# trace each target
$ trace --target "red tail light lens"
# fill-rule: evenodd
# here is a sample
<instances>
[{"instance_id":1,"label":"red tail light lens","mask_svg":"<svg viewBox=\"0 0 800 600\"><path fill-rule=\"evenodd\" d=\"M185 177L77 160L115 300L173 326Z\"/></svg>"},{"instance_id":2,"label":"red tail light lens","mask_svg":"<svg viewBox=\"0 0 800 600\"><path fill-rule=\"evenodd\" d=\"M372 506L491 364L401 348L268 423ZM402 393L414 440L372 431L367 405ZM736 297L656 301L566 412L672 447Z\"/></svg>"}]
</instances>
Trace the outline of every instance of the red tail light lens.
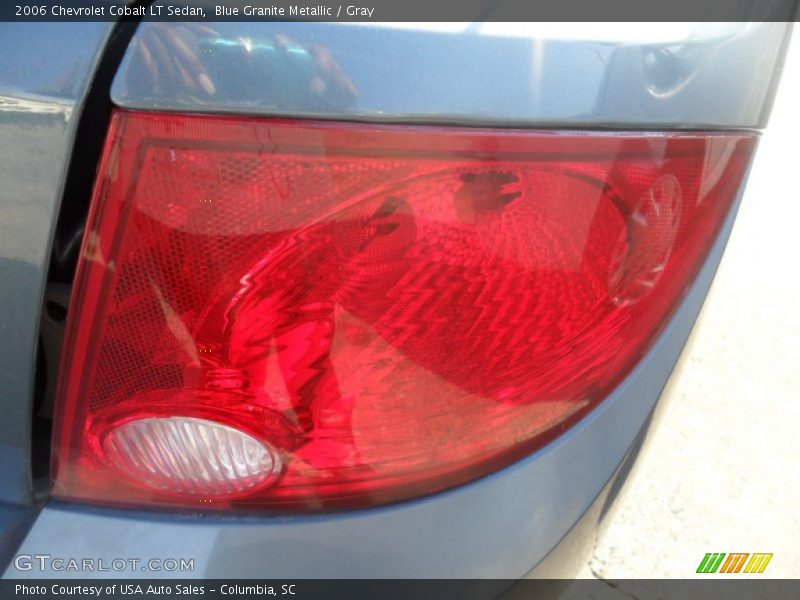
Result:
<instances>
[{"instance_id":1,"label":"red tail light lens","mask_svg":"<svg viewBox=\"0 0 800 600\"><path fill-rule=\"evenodd\" d=\"M486 474L545 444L590 411L628 374L659 333L700 266L737 191L753 147L753 136L718 134L591 134L378 126L223 117L117 112L114 116L96 186L70 311L54 448L55 495L91 502L194 507L311 509L371 505L436 491Z\"/></svg>"}]
</instances>

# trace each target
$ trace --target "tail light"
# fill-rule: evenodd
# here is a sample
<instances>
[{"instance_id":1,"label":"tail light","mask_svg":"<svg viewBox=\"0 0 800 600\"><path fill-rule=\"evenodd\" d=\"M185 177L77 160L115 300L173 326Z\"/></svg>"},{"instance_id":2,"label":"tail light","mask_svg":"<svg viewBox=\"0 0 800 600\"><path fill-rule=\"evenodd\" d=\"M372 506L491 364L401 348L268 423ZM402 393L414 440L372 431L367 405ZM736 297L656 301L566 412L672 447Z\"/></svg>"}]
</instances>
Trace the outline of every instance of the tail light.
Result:
<instances>
[{"instance_id":1,"label":"tail light","mask_svg":"<svg viewBox=\"0 0 800 600\"><path fill-rule=\"evenodd\" d=\"M54 449L55 494L62 498L108 504L296 510L374 505L436 491L482 476L544 445L588 413L630 372L664 326L698 270L738 190L755 141L752 136L733 134L661 133L596 134L363 125L116 111L97 180L72 300L60 385Z\"/></svg>"}]
</instances>

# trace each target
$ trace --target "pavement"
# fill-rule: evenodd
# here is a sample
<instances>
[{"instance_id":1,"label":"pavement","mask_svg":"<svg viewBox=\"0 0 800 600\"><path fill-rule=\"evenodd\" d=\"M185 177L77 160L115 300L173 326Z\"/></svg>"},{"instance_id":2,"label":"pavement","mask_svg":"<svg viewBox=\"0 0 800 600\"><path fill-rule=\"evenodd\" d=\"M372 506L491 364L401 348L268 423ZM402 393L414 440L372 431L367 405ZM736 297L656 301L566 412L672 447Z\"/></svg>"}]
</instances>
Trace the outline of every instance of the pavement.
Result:
<instances>
[{"instance_id":1,"label":"pavement","mask_svg":"<svg viewBox=\"0 0 800 600\"><path fill-rule=\"evenodd\" d=\"M705 552L770 552L775 554L762 577L800 578L800 263L800 31L795 32L770 121L760 144L737 220L706 304L685 352L680 371L675 373L661 402L659 420L596 544L592 557L577 576L609 580L692 577ZM620 581L603 598L640 597L641 582Z\"/></svg>"}]
</instances>

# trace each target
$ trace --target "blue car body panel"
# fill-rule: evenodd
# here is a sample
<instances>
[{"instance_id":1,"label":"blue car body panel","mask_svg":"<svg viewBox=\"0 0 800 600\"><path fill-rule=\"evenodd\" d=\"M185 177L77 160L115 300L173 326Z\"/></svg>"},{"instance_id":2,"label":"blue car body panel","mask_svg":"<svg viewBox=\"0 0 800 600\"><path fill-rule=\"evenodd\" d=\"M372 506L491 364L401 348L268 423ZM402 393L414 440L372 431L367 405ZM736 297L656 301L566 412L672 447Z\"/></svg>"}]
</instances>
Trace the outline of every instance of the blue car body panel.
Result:
<instances>
[{"instance_id":1,"label":"blue car body panel","mask_svg":"<svg viewBox=\"0 0 800 600\"><path fill-rule=\"evenodd\" d=\"M30 503L32 499L30 464L31 428L31 397L33 393L35 356L44 283L53 232L61 200L63 182L72 146L76 116L111 26L104 23L31 25L0 22L0 283L0 335L4 341L0 346L0 386L2 390L0 429L0 502Z\"/></svg>"},{"instance_id":2,"label":"blue car body panel","mask_svg":"<svg viewBox=\"0 0 800 600\"><path fill-rule=\"evenodd\" d=\"M31 463L32 445L32 409L36 372L37 343L44 288L54 227L62 200L63 185L70 156L77 118L96 66L113 25L104 23L36 24L0 23L0 307L0 390L0 562L4 564L17 547L36 513Z\"/></svg>"},{"instance_id":3,"label":"blue car body panel","mask_svg":"<svg viewBox=\"0 0 800 600\"><path fill-rule=\"evenodd\" d=\"M151 32L165 38L163 23L143 23L110 91L115 104L129 108L234 113L412 123L449 123L529 127L635 129L736 129L764 127L779 75L783 48L789 37L790 24L767 23L593 24L591 28L577 24L434 24L400 27L396 24L264 23L213 23L215 35L196 34L187 28L171 27L175 36L182 39L205 70L212 87L196 85L178 77L167 77L166 68L145 61L136 46L146 45ZM315 85L314 59L321 48L339 65L325 85ZM352 94L344 90L340 79L349 80Z\"/></svg>"}]
</instances>

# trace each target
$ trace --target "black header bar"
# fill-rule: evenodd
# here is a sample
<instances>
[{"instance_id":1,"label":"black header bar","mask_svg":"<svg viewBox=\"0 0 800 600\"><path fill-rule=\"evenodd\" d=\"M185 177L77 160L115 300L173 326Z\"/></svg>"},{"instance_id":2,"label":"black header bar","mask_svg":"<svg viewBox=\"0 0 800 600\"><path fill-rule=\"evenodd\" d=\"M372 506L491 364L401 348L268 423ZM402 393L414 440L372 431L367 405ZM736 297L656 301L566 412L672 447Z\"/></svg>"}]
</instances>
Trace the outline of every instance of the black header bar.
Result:
<instances>
[{"instance_id":1,"label":"black header bar","mask_svg":"<svg viewBox=\"0 0 800 600\"><path fill-rule=\"evenodd\" d=\"M467 0L309 0L305 2L293 0L164 0L127 2L120 0L5 0L0 5L0 21L14 22L105 21L129 20L214 22L221 21L255 21L440 22L522 21L541 22L569 21L606 22L672 21L687 22L795 21L800 13L800 0Z\"/></svg>"}]
</instances>

